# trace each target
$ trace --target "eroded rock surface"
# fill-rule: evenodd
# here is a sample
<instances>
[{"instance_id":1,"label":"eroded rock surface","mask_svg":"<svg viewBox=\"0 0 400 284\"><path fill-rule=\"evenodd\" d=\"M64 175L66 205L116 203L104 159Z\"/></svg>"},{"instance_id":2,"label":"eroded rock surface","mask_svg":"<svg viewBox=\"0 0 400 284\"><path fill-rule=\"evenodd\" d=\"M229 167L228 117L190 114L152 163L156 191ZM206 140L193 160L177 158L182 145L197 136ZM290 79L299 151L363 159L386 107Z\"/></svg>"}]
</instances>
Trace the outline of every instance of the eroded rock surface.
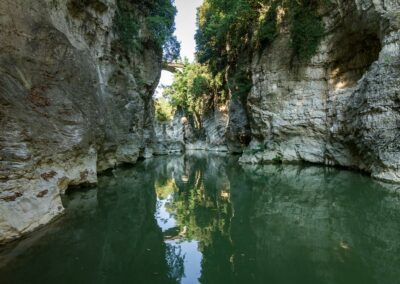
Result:
<instances>
[{"instance_id":1,"label":"eroded rock surface","mask_svg":"<svg viewBox=\"0 0 400 284\"><path fill-rule=\"evenodd\" d=\"M179 108L173 117L172 121L168 121L164 122L155 121L155 127L156 141L154 149L154 154L159 155L165 155L173 153L179 153L183 151L185 146L184 143L185 136L184 133L184 124L182 120L184 116L183 112Z\"/></svg>"},{"instance_id":2,"label":"eroded rock surface","mask_svg":"<svg viewBox=\"0 0 400 284\"><path fill-rule=\"evenodd\" d=\"M166 154L174 152L181 152L185 150L191 151L198 150L206 150L218 152L226 152L230 151L227 141L228 125L230 118L228 112L226 103L217 103L212 100L206 99L205 102L206 106L204 112L200 116L197 122L195 116L187 113L180 108L177 109L172 120L168 122L155 122L156 139L155 154Z\"/></svg>"},{"instance_id":3,"label":"eroded rock surface","mask_svg":"<svg viewBox=\"0 0 400 284\"><path fill-rule=\"evenodd\" d=\"M115 16L117 5L114 0L100 0L86 1L84 5L79 1L43 0L33 1L17 0L13 1L0 1L0 191L0 242L11 240L48 222L64 211L59 194L71 185L96 183L98 172L123 163L134 163L141 154L146 152L145 146L153 137L153 107L151 97L160 75L161 53L149 47L141 53L135 53L118 44L115 29ZM137 13L138 22L143 24L141 12L132 1L129 7ZM141 37L149 36L144 25L139 32Z\"/></svg>"},{"instance_id":4,"label":"eroded rock surface","mask_svg":"<svg viewBox=\"0 0 400 284\"><path fill-rule=\"evenodd\" d=\"M263 53L253 61L253 87L248 99L248 111L250 116L252 139L250 150L241 158L242 163L295 162L303 161L356 168L369 172L376 178L389 181L400 182L400 87L400 1L357 1L336 1L332 8L321 11L327 32L317 54L307 63L293 62L290 47L290 35L284 32Z\"/></svg>"}]
</instances>

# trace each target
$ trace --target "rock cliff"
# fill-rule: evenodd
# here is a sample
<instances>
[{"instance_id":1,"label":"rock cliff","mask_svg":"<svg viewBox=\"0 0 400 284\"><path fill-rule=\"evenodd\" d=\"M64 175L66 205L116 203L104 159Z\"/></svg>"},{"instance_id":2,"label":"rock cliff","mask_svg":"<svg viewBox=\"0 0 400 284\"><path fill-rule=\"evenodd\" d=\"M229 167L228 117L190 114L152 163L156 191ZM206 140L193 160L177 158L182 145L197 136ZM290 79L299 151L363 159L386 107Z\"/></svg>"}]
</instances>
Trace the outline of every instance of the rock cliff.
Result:
<instances>
[{"instance_id":1,"label":"rock cliff","mask_svg":"<svg viewBox=\"0 0 400 284\"><path fill-rule=\"evenodd\" d=\"M388 181L400 182L400 24L400 2L393 0L378 1L366 0L338 0L327 7L321 7L326 33L317 53L308 63L293 61L289 33L282 26L279 35L261 55L254 58L252 63L253 85L247 104L252 134L252 141L249 148L242 157L241 163L295 162L301 161L331 165L339 165L358 169L371 173L373 177Z\"/></svg>"},{"instance_id":2,"label":"rock cliff","mask_svg":"<svg viewBox=\"0 0 400 284\"><path fill-rule=\"evenodd\" d=\"M241 153L243 149L248 143L250 131L246 110L246 105L239 100L235 99L224 101L215 96L202 99L203 108L200 114L198 123L193 115L187 113L180 108L177 109L172 120L168 122L155 122L156 141L155 154L165 154L187 150L203 150L217 152Z\"/></svg>"},{"instance_id":3,"label":"rock cliff","mask_svg":"<svg viewBox=\"0 0 400 284\"><path fill-rule=\"evenodd\" d=\"M338 0L334 1L310 1L319 4L314 7L317 17L322 19L324 33L315 53L311 58L299 59L293 46L293 27L290 11L294 7L285 7L282 1L273 1L278 7L275 14L277 31L263 50L256 39L257 31L247 37L251 39L242 44L240 56L233 61L221 63L224 74L225 90L228 94L228 101L221 104L214 93L204 100L200 122L196 124L189 118L185 127L180 126L180 141L185 144L186 149L205 149L221 151L240 152L249 144L240 161L244 163L305 162L343 166L364 171L381 180L400 182L400 92L400 2L392 0L379 1L365 0ZM238 98L232 94L248 82L241 82L247 73L251 74L251 93ZM220 50L221 54L229 53L231 40L228 36L225 40L226 50ZM199 55L210 52L206 43ZM303 33L313 33L307 27ZM212 62L205 60L211 69ZM217 57L213 62L220 64ZM209 31L203 27L202 33ZM244 24L237 20L236 25ZM208 4L201 9L208 9Z\"/></svg>"},{"instance_id":4,"label":"rock cliff","mask_svg":"<svg viewBox=\"0 0 400 284\"><path fill-rule=\"evenodd\" d=\"M162 57L161 50L148 43L152 36L146 23L144 7L151 1L101 0L65 0L9 1L5 0L0 3L0 243L14 239L47 223L64 211L60 196L69 186L97 183L97 173L124 163L134 163L140 157L197 149L238 152L251 142L241 159L241 163L306 162L344 166L362 170L381 180L400 183L400 2L396 0L336 0L321 4L318 12L324 22L325 34L316 54L308 61L294 60L289 29L281 22L277 37L261 52L253 53L250 64L245 59L236 64L240 72L252 74L252 88L247 97L238 99L229 94L227 102L215 97L204 99L201 117L196 120L179 110L171 123L153 123L154 108L151 96L159 80ZM137 37L145 44L145 48L131 49L120 42L127 30L118 31L118 26L124 23L137 31ZM131 13L136 22L117 17ZM227 71L226 82L232 81Z\"/></svg>"},{"instance_id":5,"label":"rock cliff","mask_svg":"<svg viewBox=\"0 0 400 284\"><path fill-rule=\"evenodd\" d=\"M130 50L118 42L119 35L116 29L118 3L114 0L42 0L34 1L17 0L13 1L0 1L0 199L0 243L13 239L46 223L63 212L60 196L69 186L81 184L92 184L97 182L97 173L122 163L133 163L142 155L148 152L145 145L153 139L153 111L152 94L159 80L162 54L159 49L148 46L139 52ZM124 8L133 13L138 25L138 36L146 41L149 36L140 2L120 1Z\"/></svg>"}]
</instances>

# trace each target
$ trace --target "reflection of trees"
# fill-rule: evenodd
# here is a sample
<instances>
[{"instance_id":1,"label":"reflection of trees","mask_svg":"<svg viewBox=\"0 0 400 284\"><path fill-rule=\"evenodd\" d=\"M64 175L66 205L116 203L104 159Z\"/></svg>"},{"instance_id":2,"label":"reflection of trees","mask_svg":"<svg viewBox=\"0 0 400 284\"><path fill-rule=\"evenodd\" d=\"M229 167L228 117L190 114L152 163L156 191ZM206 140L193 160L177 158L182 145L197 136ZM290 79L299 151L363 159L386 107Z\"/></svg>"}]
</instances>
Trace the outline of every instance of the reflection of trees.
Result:
<instances>
[{"instance_id":1,"label":"reflection of trees","mask_svg":"<svg viewBox=\"0 0 400 284\"><path fill-rule=\"evenodd\" d=\"M180 283L181 280L184 274L184 258L186 258L182 255L182 251L180 247L172 244L167 243L166 246L166 259L168 267L170 268L168 274L169 279L170 279L175 283Z\"/></svg>"},{"instance_id":2,"label":"reflection of trees","mask_svg":"<svg viewBox=\"0 0 400 284\"><path fill-rule=\"evenodd\" d=\"M195 240L200 241L200 247L209 246L212 242L213 234L227 235L231 213L231 207L229 202L223 193L225 189L217 190L208 190L202 181L193 183L193 179L189 179L188 183L180 188L176 187L173 193L173 197L166 205L168 212L173 215L180 230L181 237L186 240ZM197 171L195 175L197 177L203 173Z\"/></svg>"},{"instance_id":3,"label":"reflection of trees","mask_svg":"<svg viewBox=\"0 0 400 284\"><path fill-rule=\"evenodd\" d=\"M157 180L155 185L157 197L161 200L165 200L169 197L176 191L176 187L175 183L173 179L163 179L161 178Z\"/></svg>"},{"instance_id":4,"label":"reflection of trees","mask_svg":"<svg viewBox=\"0 0 400 284\"><path fill-rule=\"evenodd\" d=\"M205 282L215 282L216 278L221 277L226 281L231 269L230 259L232 254L232 247L229 234L232 215L232 208L230 202L229 182L223 174L213 167L217 165L210 165L205 158L196 158L192 157L185 160L183 172L167 180L160 178L156 183L156 190L158 197L168 201L166 204L167 211L175 218L176 222L177 228L173 228L164 233L168 239L179 239L189 241L193 240L198 241L199 249L203 253L202 268L202 275L200 281ZM225 159L218 159L218 163L223 163ZM175 259L180 259L176 255Z\"/></svg>"},{"instance_id":5,"label":"reflection of trees","mask_svg":"<svg viewBox=\"0 0 400 284\"><path fill-rule=\"evenodd\" d=\"M226 200L222 200L215 195L211 194L202 186L198 188L194 187L181 190L181 189L174 193L174 197L167 205L168 211L176 217L177 224L184 232L184 238L188 240L199 240L201 247L210 245L213 233L218 233L222 235L226 235L229 224L229 218L231 210L230 205Z\"/></svg>"},{"instance_id":6,"label":"reflection of trees","mask_svg":"<svg viewBox=\"0 0 400 284\"><path fill-rule=\"evenodd\" d=\"M1 283L180 283L184 277L185 250L180 246L180 240L197 240L202 255L200 282L206 283L308 283L397 283L399 278L400 250L398 239L400 228L399 194L384 192L377 182L373 182L368 178L349 172L316 167L282 166L270 165L242 168L224 158L196 157L184 157L148 160L130 169L113 171L116 177L100 176L97 194L76 194L82 198L75 200L72 193L67 212L68 219L50 226L56 232L44 235L42 241L21 253L14 265L5 268L0 266ZM156 191L158 198L168 203L167 210L175 217L177 226L162 232L154 217L156 210ZM60 263L62 259L62 265L52 265L48 271L44 264Z\"/></svg>"},{"instance_id":7,"label":"reflection of trees","mask_svg":"<svg viewBox=\"0 0 400 284\"><path fill-rule=\"evenodd\" d=\"M86 209L78 206L67 208L67 219L52 225L56 233L45 235L39 242L22 253L18 265L0 269L0 283L153 283L179 283L183 273L183 261L174 256L180 254L163 241L163 235L154 218L156 201L154 190L154 173L146 170L142 164L134 168L118 169L114 173L117 178L110 176L100 176L97 193L89 200L81 199L88 204ZM76 195L81 196L78 191Z\"/></svg>"}]
</instances>

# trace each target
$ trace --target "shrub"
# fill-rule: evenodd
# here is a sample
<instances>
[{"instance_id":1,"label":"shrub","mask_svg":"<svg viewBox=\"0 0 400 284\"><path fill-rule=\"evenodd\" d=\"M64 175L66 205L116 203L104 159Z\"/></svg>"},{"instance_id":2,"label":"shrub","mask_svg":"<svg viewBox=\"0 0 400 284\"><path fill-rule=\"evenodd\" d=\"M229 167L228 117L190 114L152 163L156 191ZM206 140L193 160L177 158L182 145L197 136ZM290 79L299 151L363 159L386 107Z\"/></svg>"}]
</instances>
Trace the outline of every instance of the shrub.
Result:
<instances>
[{"instance_id":1,"label":"shrub","mask_svg":"<svg viewBox=\"0 0 400 284\"><path fill-rule=\"evenodd\" d=\"M252 87L252 82L251 73L247 71L241 70L235 70L231 76L229 78L228 82L228 86L231 91L232 95L232 98L237 99L242 99L247 96L247 95L250 91Z\"/></svg>"},{"instance_id":2,"label":"shrub","mask_svg":"<svg viewBox=\"0 0 400 284\"><path fill-rule=\"evenodd\" d=\"M277 1L273 1L265 16L261 18L257 32L257 46L260 50L258 51L261 51L266 47L274 40L278 33L277 28Z\"/></svg>"},{"instance_id":3,"label":"shrub","mask_svg":"<svg viewBox=\"0 0 400 284\"><path fill-rule=\"evenodd\" d=\"M156 120L162 122L166 122L172 120L174 112L174 109L172 105L164 98L160 98L156 100L155 101L155 108Z\"/></svg>"},{"instance_id":4,"label":"shrub","mask_svg":"<svg viewBox=\"0 0 400 284\"><path fill-rule=\"evenodd\" d=\"M201 104L201 98L204 96L210 95L213 91L217 82L214 80L207 67L198 63L189 63L186 61L182 71L175 74L174 80L171 86L165 88L163 94L175 107L179 106L188 113L193 113L200 112Z\"/></svg>"},{"instance_id":5,"label":"shrub","mask_svg":"<svg viewBox=\"0 0 400 284\"><path fill-rule=\"evenodd\" d=\"M279 15L290 30L292 47L294 56L306 61L316 52L321 39L324 34L324 27L320 16L318 16L317 9L320 4L325 4L326 0L205 0L198 12L198 29L196 33L197 53L197 58L200 63L208 64L213 74L224 72L230 67L237 67L238 63L250 64L254 54L261 51L269 45L278 34L277 22L279 9L283 13Z\"/></svg>"},{"instance_id":6,"label":"shrub","mask_svg":"<svg viewBox=\"0 0 400 284\"><path fill-rule=\"evenodd\" d=\"M116 12L115 21L115 28L119 36L119 40L124 46L130 50L140 50L142 46L139 40L138 33L140 27L139 23L135 20L134 16L127 11L120 9Z\"/></svg>"},{"instance_id":7,"label":"shrub","mask_svg":"<svg viewBox=\"0 0 400 284\"><path fill-rule=\"evenodd\" d=\"M282 153L281 155L280 153L276 155L272 160L272 162L278 164L282 164L283 162L282 158L283 159Z\"/></svg>"},{"instance_id":8,"label":"shrub","mask_svg":"<svg viewBox=\"0 0 400 284\"><path fill-rule=\"evenodd\" d=\"M150 46L164 52L164 59L169 60L175 60L179 58L180 48L180 44L173 34L175 30L175 24L174 20L177 11L173 0L135 0L134 3L118 0L117 7L114 30L118 34L120 42L130 51L142 51L144 47ZM138 30L144 25L150 34L149 38L140 38ZM138 10L144 17L143 22L139 23L137 14Z\"/></svg>"},{"instance_id":9,"label":"shrub","mask_svg":"<svg viewBox=\"0 0 400 284\"><path fill-rule=\"evenodd\" d=\"M295 0L291 0L290 9L290 20L291 42L291 47L293 48L295 56L302 60L309 60L316 52L324 33L324 27L320 16L317 15L316 10L315 3L307 0L299 1Z\"/></svg>"}]
</instances>

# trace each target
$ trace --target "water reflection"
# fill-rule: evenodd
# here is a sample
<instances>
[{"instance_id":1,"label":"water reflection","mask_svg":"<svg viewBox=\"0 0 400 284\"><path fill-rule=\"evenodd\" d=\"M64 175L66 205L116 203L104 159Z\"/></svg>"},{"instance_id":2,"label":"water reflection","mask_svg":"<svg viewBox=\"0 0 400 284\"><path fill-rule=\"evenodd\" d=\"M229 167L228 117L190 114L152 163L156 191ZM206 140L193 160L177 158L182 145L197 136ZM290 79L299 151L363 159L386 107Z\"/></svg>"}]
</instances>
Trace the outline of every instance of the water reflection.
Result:
<instances>
[{"instance_id":1,"label":"water reflection","mask_svg":"<svg viewBox=\"0 0 400 284\"><path fill-rule=\"evenodd\" d=\"M184 275L181 283L190 283L204 279L207 275L207 256L211 250L218 257L223 246L212 247L218 238L222 244L230 243L228 232L232 213L229 197L229 181L222 175L216 180L216 173L223 168L224 158L213 159L211 164L202 158L192 156L188 159L178 162L175 168L172 162L168 167L173 168L169 176L157 180L155 185L158 201L156 218L163 231L166 244L178 248L179 252L184 252L183 260L184 266ZM220 269L221 264L218 260L213 262L216 270Z\"/></svg>"},{"instance_id":2,"label":"water reflection","mask_svg":"<svg viewBox=\"0 0 400 284\"><path fill-rule=\"evenodd\" d=\"M160 228L162 229L165 242L170 251L170 255L172 255L174 260L167 262L172 272L173 271L179 270L179 277L176 277L180 283L190 283L192 279L196 279L200 276L202 255L198 250L198 242L192 239L186 238L187 226L180 226L175 218L176 212L172 207L175 201L174 199L176 194L178 193L178 189L173 178L165 180L157 180L155 185L158 200L157 205L156 219Z\"/></svg>"},{"instance_id":3,"label":"water reflection","mask_svg":"<svg viewBox=\"0 0 400 284\"><path fill-rule=\"evenodd\" d=\"M400 275L400 198L396 191L389 191L379 183L357 173L319 167L283 166L239 166L235 157L198 154L159 158L142 162L133 168L115 170L111 176L101 176L98 189L73 193L66 198L67 214L63 219L26 240L0 250L0 283L233 283L392 283L397 283Z\"/></svg>"}]
</instances>

